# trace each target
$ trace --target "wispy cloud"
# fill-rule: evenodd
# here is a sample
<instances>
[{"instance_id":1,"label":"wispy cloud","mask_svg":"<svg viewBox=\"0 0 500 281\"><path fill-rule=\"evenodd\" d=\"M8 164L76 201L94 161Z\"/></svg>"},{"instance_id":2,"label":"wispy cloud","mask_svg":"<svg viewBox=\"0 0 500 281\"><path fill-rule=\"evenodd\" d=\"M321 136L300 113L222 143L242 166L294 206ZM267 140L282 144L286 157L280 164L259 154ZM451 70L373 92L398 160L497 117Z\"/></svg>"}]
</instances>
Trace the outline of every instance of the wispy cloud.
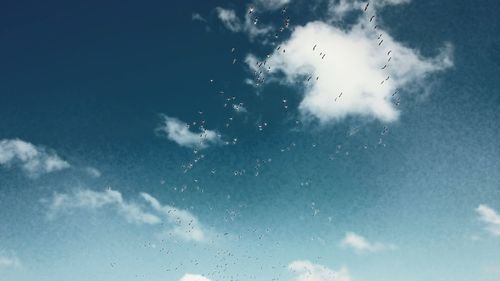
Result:
<instances>
[{"instance_id":1,"label":"wispy cloud","mask_svg":"<svg viewBox=\"0 0 500 281\"><path fill-rule=\"evenodd\" d=\"M239 18L234 10L218 7L215 9L218 17L226 28L233 32L243 32L247 34L252 41L256 37L266 35L274 29L268 25L264 25L259 23L257 18L252 15L254 14L246 13L243 20Z\"/></svg>"},{"instance_id":2,"label":"wispy cloud","mask_svg":"<svg viewBox=\"0 0 500 281\"><path fill-rule=\"evenodd\" d=\"M368 1L364 0L330 0L328 3L328 9L334 20L342 17L349 12L359 10L364 10L364 9L369 1L369 10L371 12L385 6L392 5L396 5L409 3L412 0L374 0Z\"/></svg>"},{"instance_id":3,"label":"wispy cloud","mask_svg":"<svg viewBox=\"0 0 500 281\"><path fill-rule=\"evenodd\" d=\"M186 274L178 281L212 281L206 277L202 275L190 274Z\"/></svg>"},{"instance_id":4,"label":"wispy cloud","mask_svg":"<svg viewBox=\"0 0 500 281\"><path fill-rule=\"evenodd\" d=\"M358 253L372 252L376 252L388 250L393 250L397 248L394 244L388 244L377 242L370 242L364 237L353 232L348 232L343 239L340 244L343 247L348 247L354 249Z\"/></svg>"},{"instance_id":5,"label":"wispy cloud","mask_svg":"<svg viewBox=\"0 0 500 281\"><path fill-rule=\"evenodd\" d=\"M59 215L70 213L73 209L92 210L99 210L106 207L111 208L118 214L124 218L129 222L141 225L158 225L162 223L168 227L163 232L179 238L186 241L202 241L206 238L205 232L196 217L188 211L180 209L167 205L163 205L154 197L146 193L141 193L140 196L147 204L138 204L140 203L125 200L120 192L109 188L104 191L95 191L86 189L64 194L56 192L51 200L45 200L48 204L48 218L52 220L56 219Z\"/></svg>"},{"instance_id":6,"label":"wispy cloud","mask_svg":"<svg viewBox=\"0 0 500 281\"><path fill-rule=\"evenodd\" d=\"M158 216L144 211L142 209L138 204L125 201L120 192L109 188L107 190L100 192L87 189L81 190L68 194L55 193L49 206L49 218L53 219L62 213L65 213L74 209L91 209L95 210L105 207L112 207L129 222L140 224L158 224L162 221Z\"/></svg>"},{"instance_id":7,"label":"wispy cloud","mask_svg":"<svg viewBox=\"0 0 500 281\"><path fill-rule=\"evenodd\" d=\"M54 152L48 150L43 147L34 145L28 142L18 139L4 139L0 141L0 166L18 166L31 177L36 177L40 175L62 170L70 167L70 164L62 159Z\"/></svg>"},{"instance_id":8,"label":"wispy cloud","mask_svg":"<svg viewBox=\"0 0 500 281\"><path fill-rule=\"evenodd\" d=\"M290 3L292 1L288 0L255 0L254 3L254 4L260 8L267 10L271 10L270 11L278 9Z\"/></svg>"},{"instance_id":9,"label":"wispy cloud","mask_svg":"<svg viewBox=\"0 0 500 281\"><path fill-rule=\"evenodd\" d=\"M203 149L208 147L211 145L216 145L222 143L221 135L217 132L212 130L205 129L202 124L199 132L194 132L190 130L190 125L176 118L170 117L162 114L163 122L156 128L156 132L183 147Z\"/></svg>"},{"instance_id":10,"label":"wispy cloud","mask_svg":"<svg viewBox=\"0 0 500 281\"><path fill-rule=\"evenodd\" d=\"M304 96L298 108L304 117L312 117L324 123L343 119L349 116L362 116L377 119L384 122L396 121L399 115L394 94L398 90L407 87L425 87L423 83L428 75L452 67L452 48L450 44L444 44L438 56L430 58L423 57L417 50L412 49L397 41L382 27L373 28L378 24L376 16L370 23L372 13L363 13L356 24L347 30L342 29L326 22L318 21L310 22L303 26L299 26L294 29L290 38L284 42L265 60L266 64L258 63L264 61L251 54L247 56L246 61L253 73L260 73L258 79L268 81L277 81L291 85L302 85L304 89Z\"/></svg>"},{"instance_id":11,"label":"wispy cloud","mask_svg":"<svg viewBox=\"0 0 500 281\"><path fill-rule=\"evenodd\" d=\"M192 20L195 21L207 22L205 18L198 13L193 13L191 17Z\"/></svg>"},{"instance_id":12,"label":"wispy cloud","mask_svg":"<svg viewBox=\"0 0 500 281\"><path fill-rule=\"evenodd\" d=\"M202 241L205 239L205 235L199 222L197 218L192 214L188 211L179 209L172 206L166 205L161 205L159 201L150 195L146 193L141 193L142 198L151 205L153 209L164 217L173 227L166 232L170 233L187 241Z\"/></svg>"},{"instance_id":13,"label":"wispy cloud","mask_svg":"<svg viewBox=\"0 0 500 281\"><path fill-rule=\"evenodd\" d=\"M289 264L288 269L298 275L292 281L333 281L331 280L340 281L351 281L351 278L347 269L346 268L342 268L338 271L333 270L322 265L314 264L309 261L305 260L298 260L300 261L295 261Z\"/></svg>"},{"instance_id":14,"label":"wispy cloud","mask_svg":"<svg viewBox=\"0 0 500 281\"><path fill-rule=\"evenodd\" d=\"M0 269L15 268L17 268L21 267L21 262L20 260L14 252L12 252L0 251Z\"/></svg>"},{"instance_id":15,"label":"wispy cloud","mask_svg":"<svg viewBox=\"0 0 500 281\"><path fill-rule=\"evenodd\" d=\"M476 212L478 213L480 221L482 221L486 226L486 230L490 232L492 235L496 236L500 236L500 214L499 214L492 208L486 205L482 204L476 208Z\"/></svg>"},{"instance_id":16,"label":"wispy cloud","mask_svg":"<svg viewBox=\"0 0 500 281\"><path fill-rule=\"evenodd\" d=\"M84 170L89 176L93 178L97 178L101 177L102 173L96 168L92 167L86 167Z\"/></svg>"},{"instance_id":17,"label":"wispy cloud","mask_svg":"<svg viewBox=\"0 0 500 281\"><path fill-rule=\"evenodd\" d=\"M238 32L242 30L242 24L240 20L237 16L235 11L230 9L220 8L222 7L216 7L217 16L228 30L235 32Z\"/></svg>"}]
</instances>

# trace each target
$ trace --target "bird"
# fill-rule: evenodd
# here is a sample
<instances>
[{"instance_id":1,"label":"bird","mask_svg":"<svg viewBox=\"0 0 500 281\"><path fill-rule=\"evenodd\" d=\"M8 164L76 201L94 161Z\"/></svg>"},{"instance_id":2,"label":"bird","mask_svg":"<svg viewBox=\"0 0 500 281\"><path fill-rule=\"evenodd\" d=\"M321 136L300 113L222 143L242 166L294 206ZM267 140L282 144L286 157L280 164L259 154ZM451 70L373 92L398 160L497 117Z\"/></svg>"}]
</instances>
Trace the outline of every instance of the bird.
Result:
<instances>
[{"instance_id":1,"label":"bird","mask_svg":"<svg viewBox=\"0 0 500 281\"><path fill-rule=\"evenodd\" d=\"M380 69L385 69L387 67L387 63L386 65L385 65Z\"/></svg>"},{"instance_id":2,"label":"bird","mask_svg":"<svg viewBox=\"0 0 500 281\"><path fill-rule=\"evenodd\" d=\"M393 50L389 50L387 54L388 55L390 55L392 51Z\"/></svg>"},{"instance_id":3,"label":"bird","mask_svg":"<svg viewBox=\"0 0 500 281\"><path fill-rule=\"evenodd\" d=\"M368 8L370 3L368 1L364 9L364 11L367 11L367 7Z\"/></svg>"},{"instance_id":4,"label":"bird","mask_svg":"<svg viewBox=\"0 0 500 281\"><path fill-rule=\"evenodd\" d=\"M378 45L380 46L384 40L381 40Z\"/></svg>"},{"instance_id":5,"label":"bird","mask_svg":"<svg viewBox=\"0 0 500 281\"><path fill-rule=\"evenodd\" d=\"M314 51L317 45L314 45L313 50Z\"/></svg>"},{"instance_id":6,"label":"bird","mask_svg":"<svg viewBox=\"0 0 500 281\"><path fill-rule=\"evenodd\" d=\"M372 22L372 21L375 17L375 15L374 15L370 18L370 22Z\"/></svg>"}]
</instances>

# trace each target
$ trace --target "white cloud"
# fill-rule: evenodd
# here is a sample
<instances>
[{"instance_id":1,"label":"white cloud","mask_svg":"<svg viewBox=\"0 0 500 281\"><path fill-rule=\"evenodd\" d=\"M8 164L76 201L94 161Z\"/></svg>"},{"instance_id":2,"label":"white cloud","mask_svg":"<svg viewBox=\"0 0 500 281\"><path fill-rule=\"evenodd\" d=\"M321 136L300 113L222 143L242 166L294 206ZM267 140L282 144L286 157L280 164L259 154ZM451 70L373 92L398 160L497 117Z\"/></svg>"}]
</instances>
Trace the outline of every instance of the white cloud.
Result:
<instances>
[{"instance_id":1,"label":"white cloud","mask_svg":"<svg viewBox=\"0 0 500 281\"><path fill-rule=\"evenodd\" d=\"M335 271L326 267L322 265L314 264L309 261L299 260L300 261L295 261L289 264L288 269L292 271L298 275L292 280L295 281L351 281L351 278L346 268L342 268L338 271Z\"/></svg>"},{"instance_id":2,"label":"white cloud","mask_svg":"<svg viewBox=\"0 0 500 281\"><path fill-rule=\"evenodd\" d=\"M376 242L369 242L366 238L362 236L352 232L348 232L345 236L341 243L341 247L349 247L353 249L358 253L371 252L375 252L387 250L392 250L396 249L396 246L391 244L387 244Z\"/></svg>"},{"instance_id":3,"label":"white cloud","mask_svg":"<svg viewBox=\"0 0 500 281\"><path fill-rule=\"evenodd\" d=\"M290 0L256 0L254 3L258 6L264 8L262 9L271 10L275 10L280 8L290 3Z\"/></svg>"},{"instance_id":4,"label":"white cloud","mask_svg":"<svg viewBox=\"0 0 500 281\"><path fill-rule=\"evenodd\" d=\"M178 281L212 281L206 277L205 277L201 275L191 274L186 274Z\"/></svg>"},{"instance_id":5,"label":"white cloud","mask_svg":"<svg viewBox=\"0 0 500 281\"><path fill-rule=\"evenodd\" d=\"M380 28L373 30L374 22L370 22L367 16L363 14L357 24L348 30L344 30L320 21L311 22L295 28L290 38L284 42L270 55L265 64L257 64L257 58L251 54L247 56L246 61L250 68L256 73L262 72L267 81L278 81L291 85L304 85L304 96L299 106L300 111L304 117L315 117L322 123L341 120L349 116L360 116L374 118L384 122L395 121L400 114L393 102L393 92L406 86L421 86L424 78L431 74L452 66L451 54L452 50L451 45L445 44L439 55L433 58L426 58L420 55L418 51L410 48L395 40L385 31Z\"/></svg>"},{"instance_id":6,"label":"white cloud","mask_svg":"<svg viewBox=\"0 0 500 281\"><path fill-rule=\"evenodd\" d=\"M191 17L191 18L193 21L197 21L206 22L206 19L198 13L193 13Z\"/></svg>"},{"instance_id":7,"label":"white cloud","mask_svg":"<svg viewBox=\"0 0 500 281\"><path fill-rule=\"evenodd\" d=\"M190 130L190 126L186 123L176 118L170 117L162 114L163 119L163 123L155 130L158 132L165 135L166 138L176 143L181 146L191 148L196 148L201 149L206 148L210 145L214 145L222 143L220 134L215 131L205 129L204 127L201 127L200 132L194 132Z\"/></svg>"},{"instance_id":8,"label":"white cloud","mask_svg":"<svg viewBox=\"0 0 500 281\"><path fill-rule=\"evenodd\" d=\"M167 205L163 205L154 197L146 193L140 193L141 197L148 205L144 206L137 203L124 200L122 194L118 191L110 189L101 192L86 189L84 190L78 190L73 193L66 194L56 193L50 201L48 205L48 215L49 219L54 219L63 213L67 213L74 209L96 210L107 207L113 209L131 223L153 225L158 225L162 223L171 228L164 230L169 234L187 241L203 241L205 238L205 233L201 225L196 217L188 211L180 209Z\"/></svg>"},{"instance_id":9,"label":"white cloud","mask_svg":"<svg viewBox=\"0 0 500 281\"><path fill-rule=\"evenodd\" d=\"M409 3L412 0L373 0L369 1L363 0L330 0L328 3L328 9L332 16L332 20L336 20L337 17L342 17L349 12L357 10L364 10L368 2L370 3L366 11L371 15L378 9L390 5L396 5Z\"/></svg>"},{"instance_id":10,"label":"white cloud","mask_svg":"<svg viewBox=\"0 0 500 281\"><path fill-rule=\"evenodd\" d=\"M492 235L496 236L500 236L500 214L498 214L495 210L488 206L483 204L480 204L476 209L476 211L479 215L479 220L486 224L486 228Z\"/></svg>"},{"instance_id":11,"label":"white cloud","mask_svg":"<svg viewBox=\"0 0 500 281\"><path fill-rule=\"evenodd\" d=\"M238 32L242 30L242 24L240 20L237 16L234 10L222 8L220 7L216 7L216 11L219 18L226 28L234 32Z\"/></svg>"},{"instance_id":12,"label":"white cloud","mask_svg":"<svg viewBox=\"0 0 500 281\"><path fill-rule=\"evenodd\" d=\"M227 29L233 32L245 32L250 38L252 40L256 37L268 34L268 33L274 29L270 26L259 24L258 19L256 22L256 17L252 14L246 13L243 21L237 16L234 10L217 7L216 10L218 17Z\"/></svg>"},{"instance_id":13,"label":"white cloud","mask_svg":"<svg viewBox=\"0 0 500 281\"><path fill-rule=\"evenodd\" d=\"M62 170L70 167L69 163L61 159L56 153L48 151L44 147L37 146L19 139L4 139L0 141L0 165L7 166L17 165L31 177L35 177L44 174Z\"/></svg>"},{"instance_id":14,"label":"white cloud","mask_svg":"<svg viewBox=\"0 0 500 281\"><path fill-rule=\"evenodd\" d=\"M0 251L0 269L15 268L17 268L21 267L21 263L19 259L16 254L12 252L8 253L4 251Z\"/></svg>"},{"instance_id":15,"label":"white cloud","mask_svg":"<svg viewBox=\"0 0 500 281\"><path fill-rule=\"evenodd\" d=\"M155 211L163 215L170 224L174 225L172 229L168 230L168 232L176 236L188 241L202 241L205 239L205 235L199 222L197 218L192 214L188 211L179 209L168 205L161 205L157 199L146 193L141 193L141 195L146 202L148 202Z\"/></svg>"},{"instance_id":16,"label":"white cloud","mask_svg":"<svg viewBox=\"0 0 500 281\"><path fill-rule=\"evenodd\" d=\"M86 189L84 190L79 190L72 194L67 194L55 193L49 207L49 218L53 218L72 209L99 209L105 207L112 207L129 222L140 224L158 224L162 221L159 217L150 213L143 211L141 207L137 204L128 202L124 200L120 192L109 188L105 191L100 192Z\"/></svg>"}]
</instances>

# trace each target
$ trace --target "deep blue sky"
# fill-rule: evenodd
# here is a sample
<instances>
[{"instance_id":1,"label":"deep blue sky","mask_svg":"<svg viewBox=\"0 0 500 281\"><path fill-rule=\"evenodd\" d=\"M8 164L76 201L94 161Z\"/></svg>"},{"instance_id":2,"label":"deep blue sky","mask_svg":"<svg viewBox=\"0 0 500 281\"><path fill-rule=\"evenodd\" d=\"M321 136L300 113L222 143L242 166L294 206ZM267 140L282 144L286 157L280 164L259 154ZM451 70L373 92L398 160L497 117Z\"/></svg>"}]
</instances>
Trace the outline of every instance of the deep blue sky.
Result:
<instances>
[{"instance_id":1,"label":"deep blue sky","mask_svg":"<svg viewBox=\"0 0 500 281\"><path fill-rule=\"evenodd\" d=\"M301 118L297 107L304 94L304 87L271 83L257 89L243 82L251 73L242 61L248 52L262 56L274 48L251 39L244 32L232 33L217 18L216 6L232 9L243 18L249 3L212 1L30 1L4 1L0 6L0 140L19 139L45 149L71 164L71 168L32 177L15 163L0 165L0 256L16 257L21 265L0 267L0 280L178 280L186 273L201 274L213 280L296 280L284 267L296 260L309 260L336 270L345 265L354 280L415 280L456 281L477 280L492 281L500 279L500 237L488 231L475 210L481 203L500 211L500 26L498 1L419 1L380 8L380 18L394 39L430 58L437 55L444 41L453 45L453 66L426 78L424 86L403 97L399 120L386 124L376 119L353 116L324 125L317 122L294 124ZM56 194L72 194L77 190L105 191L109 186L123 195L124 200L145 206L137 194L146 191L162 203L190 211L216 238L207 242L185 241L157 237L158 227L130 224L111 208L76 208L53 219L47 218L47 202ZM206 158L185 174L180 166L194 158L192 149L182 147L154 131L162 122L161 113L189 123L205 118L208 129L219 131L225 139L239 138L237 145L216 145L201 151ZM311 2L292 0L287 10L295 27L328 17L321 8L313 10ZM363 254L338 245L347 232L354 232L373 242L397 247ZM243 102L249 113L236 114L224 106L220 91ZM280 10L263 13L263 21L276 24ZM382 145L377 144L384 126L391 128ZM103 175L91 178L85 170L92 166ZM207 21L192 21L193 12L202 15ZM238 63L232 64L232 48L237 48ZM284 112L281 99L286 98L291 108ZM228 116L235 118L230 128L225 128ZM256 124L270 123L261 133ZM255 177L256 163L264 163ZM332 25L350 24L348 18ZM245 170L244 174L236 177L233 172Z\"/></svg>"}]
</instances>

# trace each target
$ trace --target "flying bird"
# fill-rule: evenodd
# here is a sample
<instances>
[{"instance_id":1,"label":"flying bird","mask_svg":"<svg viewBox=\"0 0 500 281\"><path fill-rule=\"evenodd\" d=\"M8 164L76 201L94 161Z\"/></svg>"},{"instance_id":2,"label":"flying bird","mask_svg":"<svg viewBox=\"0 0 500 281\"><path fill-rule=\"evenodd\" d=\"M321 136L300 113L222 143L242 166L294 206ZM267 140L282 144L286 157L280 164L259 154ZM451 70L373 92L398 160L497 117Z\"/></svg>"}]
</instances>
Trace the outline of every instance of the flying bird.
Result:
<instances>
[{"instance_id":1,"label":"flying bird","mask_svg":"<svg viewBox=\"0 0 500 281\"><path fill-rule=\"evenodd\" d=\"M384 40L381 40L378 45L380 46Z\"/></svg>"},{"instance_id":2,"label":"flying bird","mask_svg":"<svg viewBox=\"0 0 500 281\"><path fill-rule=\"evenodd\" d=\"M372 22L372 21L375 17L375 15L374 15L370 18L370 22Z\"/></svg>"},{"instance_id":3,"label":"flying bird","mask_svg":"<svg viewBox=\"0 0 500 281\"><path fill-rule=\"evenodd\" d=\"M313 47L313 51L314 51L317 45L314 45Z\"/></svg>"},{"instance_id":4,"label":"flying bird","mask_svg":"<svg viewBox=\"0 0 500 281\"><path fill-rule=\"evenodd\" d=\"M368 1L364 9L364 11L367 11L367 7L368 8L370 3Z\"/></svg>"}]
</instances>

